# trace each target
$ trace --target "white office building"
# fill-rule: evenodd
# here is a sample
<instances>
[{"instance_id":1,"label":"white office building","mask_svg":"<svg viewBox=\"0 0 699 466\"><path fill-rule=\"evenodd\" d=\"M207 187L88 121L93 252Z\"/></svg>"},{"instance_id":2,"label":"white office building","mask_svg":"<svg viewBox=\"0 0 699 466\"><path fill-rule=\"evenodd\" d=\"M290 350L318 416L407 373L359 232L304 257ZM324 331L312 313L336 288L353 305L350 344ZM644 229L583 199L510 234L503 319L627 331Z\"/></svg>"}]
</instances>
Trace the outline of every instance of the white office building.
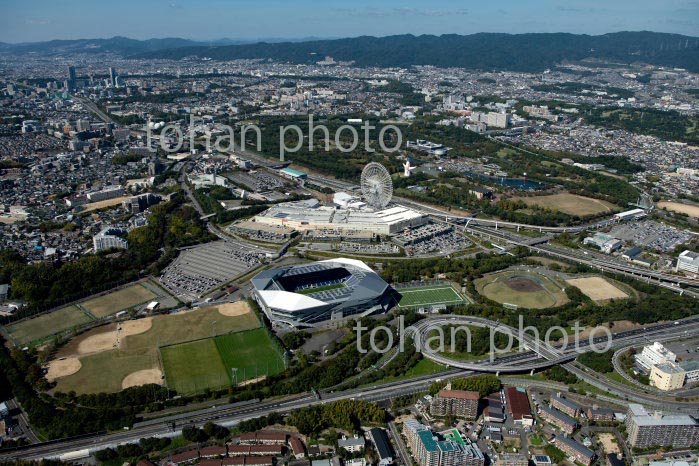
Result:
<instances>
[{"instance_id":1,"label":"white office building","mask_svg":"<svg viewBox=\"0 0 699 466\"><path fill-rule=\"evenodd\" d=\"M649 371L651 370L654 365L670 363L676 362L676 354L670 351L660 342L654 342L653 345L649 345L644 347L640 355L636 355L636 361L640 366Z\"/></svg>"},{"instance_id":2,"label":"white office building","mask_svg":"<svg viewBox=\"0 0 699 466\"><path fill-rule=\"evenodd\" d=\"M676 270L677 272L682 271L688 272L694 274L699 274L699 254L688 250L684 250L679 256L677 261Z\"/></svg>"}]
</instances>

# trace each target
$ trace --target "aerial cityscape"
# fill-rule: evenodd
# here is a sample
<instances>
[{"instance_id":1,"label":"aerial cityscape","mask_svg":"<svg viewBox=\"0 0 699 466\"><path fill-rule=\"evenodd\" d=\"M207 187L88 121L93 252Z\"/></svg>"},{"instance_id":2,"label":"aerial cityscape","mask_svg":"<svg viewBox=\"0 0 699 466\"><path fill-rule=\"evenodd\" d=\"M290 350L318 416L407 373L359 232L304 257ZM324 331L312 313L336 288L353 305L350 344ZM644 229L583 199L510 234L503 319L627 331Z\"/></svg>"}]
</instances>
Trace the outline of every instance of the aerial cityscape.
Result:
<instances>
[{"instance_id":1,"label":"aerial cityscape","mask_svg":"<svg viewBox=\"0 0 699 466\"><path fill-rule=\"evenodd\" d=\"M0 5L0 407L0 465L177 466L699 466L699 4L690 0L600 2L531 0L480 4L451 1L324 2L87 2L7 1Z\"/></svg>"}]
</instances>

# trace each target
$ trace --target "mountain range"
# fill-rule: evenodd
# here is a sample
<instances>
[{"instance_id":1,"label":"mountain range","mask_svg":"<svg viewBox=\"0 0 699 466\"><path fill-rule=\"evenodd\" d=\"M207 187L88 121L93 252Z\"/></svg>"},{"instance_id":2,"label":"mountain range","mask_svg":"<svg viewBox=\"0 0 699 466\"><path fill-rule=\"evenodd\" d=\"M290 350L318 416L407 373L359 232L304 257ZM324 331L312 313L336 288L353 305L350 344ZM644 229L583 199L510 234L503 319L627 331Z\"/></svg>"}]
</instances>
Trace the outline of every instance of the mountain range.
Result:
<instances>
[{"instance_id":1,"label":"mountain range","mask_svg":"<svg viewBox=\"0 0 699 466\"><path fill-rule=\"evenodd\" d=\"M524 34L480 33L468 35L447 34L443 35L398 35L382 37L363 36L352 38L249 42L230 39L208 42L200 42L178 38L138 40L126 38L63 40L23 44L0 44L0 52L19 54L30 53L57 54L111 52L127 57L180 59L190 57L209 58L215 60L251 59L260 58L292 63L314 63L330 55L337 61L352 61L359 66L393 66L430 65L442 67L451 66L485 70L505 70L535 72L553 67L558 63L592 58L623 63L644 63L699 71L699 38L675 34L640 31L636 32L619 32L593 36L581 34L559 33L530 33Z\"/></svg>"}]
</instances>

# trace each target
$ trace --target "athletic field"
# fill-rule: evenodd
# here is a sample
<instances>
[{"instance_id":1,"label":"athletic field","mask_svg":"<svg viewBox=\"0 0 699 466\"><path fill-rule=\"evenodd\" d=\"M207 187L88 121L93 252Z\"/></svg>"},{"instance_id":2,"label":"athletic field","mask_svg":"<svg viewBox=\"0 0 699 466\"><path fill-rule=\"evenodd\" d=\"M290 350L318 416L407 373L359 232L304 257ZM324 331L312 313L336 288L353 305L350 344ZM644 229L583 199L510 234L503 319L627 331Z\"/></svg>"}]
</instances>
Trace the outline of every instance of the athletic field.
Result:
<instances>
[{"instance_id":1,"label":"athletic field","mask_svg":"<svg viewBox=\"0 0 699 466\"><path fill-rule=\"evenodd\" d=\"M268 375L276 374L285 370L284 361L279 351L263 328L238 332L215 337L161 348L162 359L168 386L183 394L199 392L207 388L214 389L223 388L235 383L240 383Z\"/></svg>"},{"instance_id":2,"label":"athletic field","mask_svg":"<svg viewBox=\"0 0 699 466\"><path fill-rule=\"evenodd\" d=\"M97 318L102 318L137 305L143 304L154 299L157 295L139 283L86 301L80 305Z\"/></svg>"},{"instance_id":3,"label":"athletic field","mask_svg":"<svg viewBox=\"0 0 699 466\"><path fill-rule=\"evenodd\" d=\"M398 305L401 308L426 307L438 305L460 305L466 303L465 299L450 285L431 285L433 286L405 288L396 290L402 295Z\"/></svg>"},{"instance_id":4,"label":"athletic field","mask_svg":"<svg viewBox=\"0 0 699 466\"><path fill-rule=\"evenodd\" d=\"M9 325L5 329L8 335L15 345L20 346L26 345L33 342L38 342L46 339L54 334L63 332L94 319L76 306L73 305L62 308L50 313L27 319L17 323Z\"/></svg>"}]
</instances>

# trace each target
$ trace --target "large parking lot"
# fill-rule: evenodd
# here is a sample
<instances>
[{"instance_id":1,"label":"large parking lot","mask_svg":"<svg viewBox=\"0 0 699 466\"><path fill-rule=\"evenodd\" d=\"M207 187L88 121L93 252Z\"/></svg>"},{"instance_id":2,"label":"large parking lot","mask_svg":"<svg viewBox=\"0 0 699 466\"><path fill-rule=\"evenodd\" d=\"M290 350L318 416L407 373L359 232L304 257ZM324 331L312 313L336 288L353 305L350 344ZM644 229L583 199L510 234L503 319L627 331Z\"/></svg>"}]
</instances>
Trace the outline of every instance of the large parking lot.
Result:
<instances>
[{"instance_id":1,"label":"large parking lot","mask_svg":"<svg viewBox=\"0 0 699 466\"><path fill-rule=\"evenodd\" d=\"M217 241L182 250L176 260L164 270L159 282L173 293L182 298L190 300L201 297L204 293L213 288L221 285L261 263L262 258L271 251L253 245L241 244L230 241Z\"/></svg>"},{"instance_id":2,"label":"large parking lot","mask_svg":"<svg viewBox=\"0 0 699 466\"><path fill-rule=\"evenodd\" d=\"M632 242L639 247L657 250L664 252L670 252L680 245L685 243L691 239L692 235L685 231L650 220L646 220L639 222L631 222L617 225L611 230L610 235L623 240Z\"/></svg>"},{"instance_id":3,"label":"large parking lot","mask_svg":"<svg viewBox=\"0 0 699 466\"><path fill-rule=\"evenodd\" d=\"M260 171L254 171L247 173L236 173L229 175L229 179L235 183L247 187L247 188L256 192L260 192L272 190L285 186L285 182L282 179Z\"/></svg>"}]
</instances>

